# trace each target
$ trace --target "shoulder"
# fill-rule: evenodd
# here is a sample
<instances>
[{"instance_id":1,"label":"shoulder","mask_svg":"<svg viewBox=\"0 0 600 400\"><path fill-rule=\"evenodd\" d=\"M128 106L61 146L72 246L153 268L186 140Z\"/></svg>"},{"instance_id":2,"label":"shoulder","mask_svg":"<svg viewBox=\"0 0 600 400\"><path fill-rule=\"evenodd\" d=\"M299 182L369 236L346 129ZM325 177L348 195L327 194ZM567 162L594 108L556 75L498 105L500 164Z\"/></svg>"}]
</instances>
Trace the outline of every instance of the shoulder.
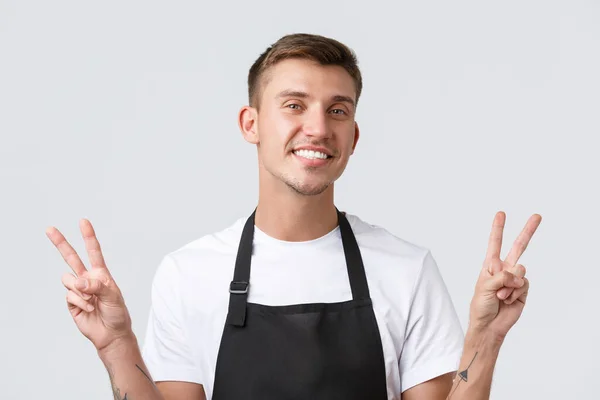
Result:
<instances>
[{"instance_id":1,"label":"shoulder","mask_svg":"<svg viewBox=\"0 0 600 400\"><path fill-rule=\"evenodd\" d=\"M213 273L218 272L220 266L226 267L233 266L237 252L239 240L245 219L239 218L225 228L202 236L185 244L178 248L167 253L162 259L158 268L155 280L162 279L173 279L176 277L183 280L197 276L207 276L209 269Z\"/></svg>"},{"instance_id":2,"label":"shoulder","mask_svg":"<svg viewBox=\"0 0 600 400\"><path fill-rule=\"evenodd\" d=\"M430 253L430 249L422 245L411 242L394 234L387 229L381 226L367 222L356 215L347 213L346 216L352 228L358 243L362 251L368 251L375 252L384 257L390 257L399 259L406 262L410 261L422 263L425 258Z\"/></svg>"},{"instance_id":3,"label":"shoulder","mask_svg":"<svg viewBox=\"0 0 600 400\"><path fill-rule=\"evenodd\" d=\"M387 298L392 298L399 304L409 305L415 290L422 286L422 281L437 280L439 275L436 263L429 248L409 241L391 232L384 227L369 223L355 215L346 215L350 223L360 248L370 286L381 293Z\"/></svg>"},{"instance_id":4,"label":"shoulder","mask_svg":"<svg viewBox=\"0 0 600 400\"><path fill-rule=\"evenodd\" d=\"M194 262L207 257L210 258L222 255L227 256L237 253L238 245L245 219L239 218L225 228L202 236L167 254L167 257L172 258L180 264L186 264L191 261Z\"/></svg>"}]
</instances>

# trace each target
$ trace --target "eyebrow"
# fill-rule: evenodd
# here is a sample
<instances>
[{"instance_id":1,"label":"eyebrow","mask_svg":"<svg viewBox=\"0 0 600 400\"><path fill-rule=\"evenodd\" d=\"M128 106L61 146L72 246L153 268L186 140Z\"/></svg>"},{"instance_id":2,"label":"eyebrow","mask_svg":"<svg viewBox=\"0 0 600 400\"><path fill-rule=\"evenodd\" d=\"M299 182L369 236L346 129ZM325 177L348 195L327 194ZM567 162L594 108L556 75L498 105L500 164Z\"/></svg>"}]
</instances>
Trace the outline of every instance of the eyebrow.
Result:
<instances>
[{"instance_id":1,"label":"eyebrow","mask_svg":"<svg viewBox=\"0 0 600 400\"><path fill-rule=\"evenodd\" d=\"M276 95L276 99L287 97L291 97L306 98L310 97L308 93L296 90L284 90ZM334 95L331 99L336 102L344 102L348 103L354 107L355 103L351 97L342 95Z\"/></svg>"}]
</instances>

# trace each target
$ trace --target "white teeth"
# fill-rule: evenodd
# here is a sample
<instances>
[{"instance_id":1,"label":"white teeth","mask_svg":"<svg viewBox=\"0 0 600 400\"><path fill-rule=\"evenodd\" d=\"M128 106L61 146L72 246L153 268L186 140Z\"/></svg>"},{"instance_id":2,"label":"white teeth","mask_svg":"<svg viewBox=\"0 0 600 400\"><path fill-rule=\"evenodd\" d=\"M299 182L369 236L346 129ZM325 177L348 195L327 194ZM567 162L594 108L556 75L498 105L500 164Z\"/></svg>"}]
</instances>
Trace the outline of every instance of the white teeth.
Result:
<instances>
[{"instance_id":1,"label":"white teeth","mask_svg":"<svg viewBox=\"0 0 600 400\"><path fill-rule=\"evenodd\" d=\"M298 150L293 153L304 158L311 159L327 159L328 157L326 154L321 152L309 150Z\"/></svg>"}]
</instances>

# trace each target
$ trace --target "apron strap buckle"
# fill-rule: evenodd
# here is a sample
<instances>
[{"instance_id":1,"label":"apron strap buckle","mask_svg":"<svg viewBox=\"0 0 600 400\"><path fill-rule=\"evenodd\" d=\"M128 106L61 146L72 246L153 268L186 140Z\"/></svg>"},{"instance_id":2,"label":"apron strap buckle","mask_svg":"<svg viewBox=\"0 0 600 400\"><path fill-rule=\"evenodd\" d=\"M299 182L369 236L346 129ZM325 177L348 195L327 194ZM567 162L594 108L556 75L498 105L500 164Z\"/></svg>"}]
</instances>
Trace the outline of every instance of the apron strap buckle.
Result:
<instances>
[{"instance_id":1,"label":"apron strap buckle","mask_svg":"<svg viewBox=\"0 0 600 400\"><path fill-rule=\"evenodd\" d=\"M232 281L230 284L229 293L234 294L247 294L248 292L249 282L243 281Z\"/></svg>"},{"instance_id":2,"label":"apron strap buckle","mask_svg":"<svg viewBox=\"0 0 600 400\"><path fill-rule=\"evenodd\" d=\"M229 293L230 292L230 297L229 310L227 318L228 323L235 326L242 327L245 325L248 290L249 282L245 281L235 281L235 280L230 283Z\"/></svg>"}]
</instances>

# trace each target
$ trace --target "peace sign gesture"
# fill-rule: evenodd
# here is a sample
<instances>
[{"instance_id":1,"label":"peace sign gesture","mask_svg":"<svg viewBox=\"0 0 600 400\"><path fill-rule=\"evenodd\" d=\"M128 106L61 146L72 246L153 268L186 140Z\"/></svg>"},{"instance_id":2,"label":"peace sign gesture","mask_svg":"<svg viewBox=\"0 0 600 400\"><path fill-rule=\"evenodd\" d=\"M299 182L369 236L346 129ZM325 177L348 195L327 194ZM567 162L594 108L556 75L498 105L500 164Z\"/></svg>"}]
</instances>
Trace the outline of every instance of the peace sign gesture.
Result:
<instances>
[{"instance_id":1,"label":"peace sign gesture","mask_svg":"<svg viewBox=\"0 0 600 400\"><path fill-rule=\"evenodd\" d=\"M132 334L131 325L131 320L122 295L107 267L98 241L91 223L86 219L80 221L80 228L85 244L91 266L88 271L78 254L57 229L53 227L47 229L46 234L59 251L65 261L72 269L73 273L65 273L62 277L62 282L67 289L67 300L68 308L77 326L83 335L87 337L99 351L113 343L118 339L128 337Z\"/></svg>"},{"instance_id":2,"label":"peace sign gesture","mask_svg":"<svg viewBox=\"0 0 600 400\"><path fill-rule=\"evenodd\" d=\"M525 278L526 268L517 262L526 249L542 218L539 214L532 215L504 260L500 258L506 214L499 212L495 216L489 240L485 261L475 288L475 293L471 303L470 316L470 325L477 330L487 330L498 337L503 338L519 318L524 308L529 288L529 280Z\"/></svg>"}]
</instances>

